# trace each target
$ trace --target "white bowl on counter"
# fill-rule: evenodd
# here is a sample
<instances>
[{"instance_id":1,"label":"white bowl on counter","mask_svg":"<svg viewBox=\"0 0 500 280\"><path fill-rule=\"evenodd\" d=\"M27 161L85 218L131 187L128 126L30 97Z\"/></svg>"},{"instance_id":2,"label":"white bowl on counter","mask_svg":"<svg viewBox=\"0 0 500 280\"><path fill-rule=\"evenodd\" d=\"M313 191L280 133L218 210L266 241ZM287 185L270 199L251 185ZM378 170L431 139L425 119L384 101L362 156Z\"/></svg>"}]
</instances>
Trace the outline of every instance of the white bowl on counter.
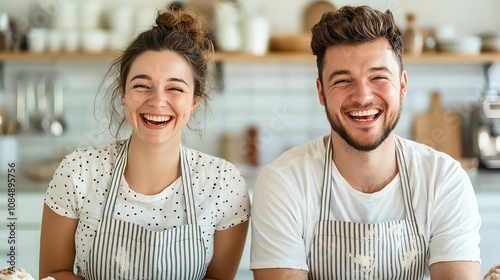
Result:
<instances>
[{"instance_id":1,"label":"white bowl on counter","mask_svg":"<svg viewBox=\"0 0 500 280\"><path fill-rule=\"evenodd\" d=\"M480 54L482 45L481 37L473 35L467 36L460 36L452 37L442 40L438 41L438 48L440 52L475 55Z\"/></svg>"}]
</instances>

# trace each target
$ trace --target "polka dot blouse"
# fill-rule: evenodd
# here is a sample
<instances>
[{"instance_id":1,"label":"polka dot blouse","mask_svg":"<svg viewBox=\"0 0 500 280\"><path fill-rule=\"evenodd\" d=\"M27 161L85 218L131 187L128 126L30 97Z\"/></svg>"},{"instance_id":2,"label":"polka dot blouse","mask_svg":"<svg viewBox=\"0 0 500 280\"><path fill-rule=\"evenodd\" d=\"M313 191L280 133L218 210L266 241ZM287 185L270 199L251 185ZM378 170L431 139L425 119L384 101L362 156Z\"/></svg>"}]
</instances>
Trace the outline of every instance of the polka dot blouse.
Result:
<instances>
[{"instance_id":1,"label":"polka dot blouse","mask_svg":"<svg viewBox=\"0 0 500 280\"><path fill-rule=\"evenodd\" d=\"M79 220L76 235L76 261L79 276L85 277L88 257L99 222L102 216L105 202L109 191L112 170L116 159L118 148L124 142L120 142L108 146L76 150L64 158L60 164L46 192L45 203L59 215ZM247 188L243 179L234 165L220 158L208 155L188 148L188 155L190 162L191 176L198 223L201 227L206 249L208 265L213 255L213 237L216 230L224 230L248 220L250 216L250 202ZM138 224L150 230L163 230L175 228L187 223L182 178L178 179L159 194L151 195L145 195L137 193L130 189L123 177L113 215L114 218Z\"/></svg>"}]
</instances>

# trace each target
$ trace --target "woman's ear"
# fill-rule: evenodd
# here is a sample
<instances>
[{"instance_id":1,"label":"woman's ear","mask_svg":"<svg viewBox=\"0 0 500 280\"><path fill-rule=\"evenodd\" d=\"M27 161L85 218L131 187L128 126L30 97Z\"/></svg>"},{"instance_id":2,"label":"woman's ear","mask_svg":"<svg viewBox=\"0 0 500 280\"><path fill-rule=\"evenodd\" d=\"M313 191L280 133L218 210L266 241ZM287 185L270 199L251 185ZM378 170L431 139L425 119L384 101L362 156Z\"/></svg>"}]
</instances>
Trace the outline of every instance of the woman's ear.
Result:
<instances>
[{"instance_id":1,"label":"woman's ear","mask_svg":"<svg viewBox=\"0 0 500 280\"><path fill-rule=\"evenodd\" d=\"M121 102L122 102L122 106L124 104L125 92L124 88L120 82L118 88L119 89Z\"/></svg>"},{"instance_id":2,"label":"woman's ear","mask_svg":"<svg viewBox=\"0 0 500 280\"><path fill-rule=\"evenodd\" d=\"M195 96L193 99L193 103L191 111L191 113L193 113L197 106L201 98L201 96Z\"/></svg>"}]
</instances>

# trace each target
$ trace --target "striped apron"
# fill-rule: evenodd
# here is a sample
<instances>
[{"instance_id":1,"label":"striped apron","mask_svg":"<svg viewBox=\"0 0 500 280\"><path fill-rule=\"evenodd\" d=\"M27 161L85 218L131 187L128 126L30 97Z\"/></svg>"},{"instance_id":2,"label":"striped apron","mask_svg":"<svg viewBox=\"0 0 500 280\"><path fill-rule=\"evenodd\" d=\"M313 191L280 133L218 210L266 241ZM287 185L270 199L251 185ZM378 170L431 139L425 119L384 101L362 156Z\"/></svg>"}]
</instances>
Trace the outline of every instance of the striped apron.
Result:
<instances>
[{"instance_id":1,"label":"striped apron","mask_svg":"<svg viewBox=\"0 0 500 280\"><path fill-rule=\"evenodd\" d=\"M182 181L186 206L187 224L177 228L164 231L152 231L134 223L118 220L112 217L118 192L127 160L129 141L128 139L119 150L112 177L110 189L105 205L102 218L97 230L87 265L87 279L158 279L202 279L206 272L206 254L200 226L197 224L196 213L188 160L185 149L181 146L181 165Z\"/></svg>"},{"instance_id":2,"label":"striped apron","mask_svg":"<svg viewBox=\"0 0 500 280\"><path fill-rule=\"evenodd\" d=\"M326 148L324 174L321 201L320 219L316 227L308 262L309 268L309 279L344 279L348 280L359 279L375 280L402 279L408 280L415 279L423 279L425 268L425 258L427 249L423 235L419 233L411 200L408 173L402 150L401 144L396 140L397 152L397 159L402 186L406 215L405 220L368 224L329 220L332 180L331 166L332 158L331 135Z\"/></svg>"}]
</instances>

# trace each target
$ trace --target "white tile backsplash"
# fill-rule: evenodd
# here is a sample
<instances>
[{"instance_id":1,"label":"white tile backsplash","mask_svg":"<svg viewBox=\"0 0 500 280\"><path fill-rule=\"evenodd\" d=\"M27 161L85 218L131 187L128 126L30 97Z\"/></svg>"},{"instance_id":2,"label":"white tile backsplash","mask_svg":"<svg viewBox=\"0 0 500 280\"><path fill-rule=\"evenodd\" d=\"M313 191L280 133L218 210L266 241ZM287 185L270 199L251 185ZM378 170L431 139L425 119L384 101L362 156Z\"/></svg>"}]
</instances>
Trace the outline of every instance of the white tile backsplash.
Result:
<instances>
[{"instance_id":1,"label":"white tile backsplash","mask_svg":"<svg viewBox=\"0 0 500 280\"><path fill-rule=\"evenodd\" d=\"M214 91L209 106L208 120L202 114L197 116L203 130L201 138L196 132L186 131L183 137L187 145L215 155L221 155L221 137L223 133L233 133L244 139L247 128L252 125L257 125L261 131L259 144L262 165L268 163L285 150L308 140L328 133L329 125L323 108L319 103L315 87L315 81L317 73L315 63L233 63L224 63L222 75L225 86L222 90ZM74 61L54 63L6 63L5 68L7 80L6 88L0 91L0 104L15 109L15 77L18 72L27 71L55 71L63 77L65 100L65 117L68 126L67 133L60 138L48 135L24 134L20 135L20 158L25 162L51 157L80 146L103 144L113 139L105 132L106 126L98 122L94 116L94 104L100 80L106 71L110 61ZM403 104L403 111L400 122L396 130L401 136L410 137L413 116L428 109L430 93L437 90L442 93L442 102L445 107L470 108L462 103L472 103L476 100L484 85L484 67L480 64L419 64L407 65L409 84L408 94ZM492 67L492 86L499 84L498 70ZM97 97L97 104L102 107L101 99Z\"/></svg>"}]
</instances>

